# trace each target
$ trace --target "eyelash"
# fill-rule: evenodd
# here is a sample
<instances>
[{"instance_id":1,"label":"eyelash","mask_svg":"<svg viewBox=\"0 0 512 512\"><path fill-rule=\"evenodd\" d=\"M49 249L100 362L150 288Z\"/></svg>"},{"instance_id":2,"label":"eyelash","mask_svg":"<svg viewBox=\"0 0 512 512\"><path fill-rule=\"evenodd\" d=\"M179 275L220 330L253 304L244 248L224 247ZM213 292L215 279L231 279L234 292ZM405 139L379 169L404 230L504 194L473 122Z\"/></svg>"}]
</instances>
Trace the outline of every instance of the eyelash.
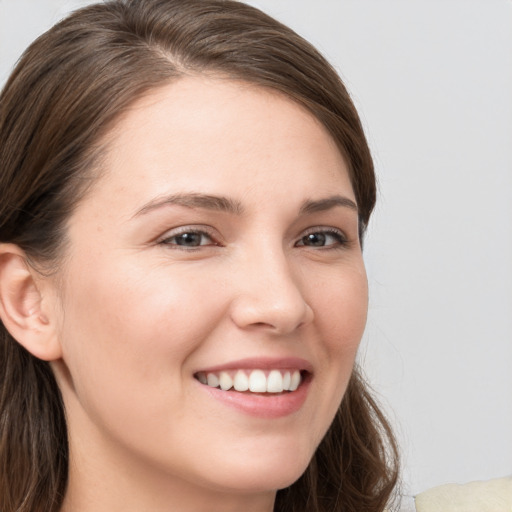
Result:
<instances>
[{"instance_id":1,"label":"eyelash","mask_svg":"<svg viewBox=\"0 0 512 512\"><path fill-rule=\"evenodd\" d=\"M188 227L184 227L177 232L160 240L157 244L168 246L174 249L190 251L198 250L202 247L213 246L217 246L222 245L216 242L214 236L205 229L200 229ZM339 230L316 227L310 229L303 235L299 239L294 245L296 247L315 247L314 245L308 246L304 242L310 235L321 235L334 238L335 242L330 244L315 246L324 250L332 250L346 247L348 241L344 234ZM183 244L174 243L170 242L184 235L198 235L201 237L207 237L212 243L201 244L188 246Z\"/></svg>"},{"instance_id":2,"label":"eyelash","mask_svg":"<svg viewBox=\"0 0 512 512\"><path fill-rule=\"evenodd\" d=\"M317 246L324 250L330 250L344 248L348 243L346 236L340 231L336 229L330 228L331 229L316 227L314 228L310 228L299 240L295 245L301 247L308 247L307 245L303 244L298 245L299 243L304 241L308 236L321 234L321 235L333 237L335 239L335 243L321 246Z\"/></svg>"},{"instance_id":3,"label":"eyelash","mask_svg":"<svg viewBox=\"0 0 512 512\"><path fill-rule=\"evenodd\" d=\"M163 245L170 246L174 249L191 251L192 250L197 250L201 247L210 246L217 246L221 244L215 242L213 235L205 229L200 229L188 227L184 227L175 232L171 236L167 236L158 242L159 244ZM214 243L212 243L189 246L177 244L178 243L171 243L171 241L183 235L199 235L203 238L205 236Z\"/></svg>"}]
</instances>

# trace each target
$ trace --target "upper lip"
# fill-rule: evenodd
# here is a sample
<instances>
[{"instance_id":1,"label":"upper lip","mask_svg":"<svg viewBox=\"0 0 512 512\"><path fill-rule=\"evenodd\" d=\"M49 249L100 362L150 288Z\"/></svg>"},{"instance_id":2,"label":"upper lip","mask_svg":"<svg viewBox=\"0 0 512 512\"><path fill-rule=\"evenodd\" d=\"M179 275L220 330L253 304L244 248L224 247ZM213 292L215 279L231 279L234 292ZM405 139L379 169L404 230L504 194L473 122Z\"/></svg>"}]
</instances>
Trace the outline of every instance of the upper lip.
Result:
<instances>
[{"instance_id":1,"label":"upper lip","mask_svg":"<svg viewBox=\"0 0 512 512\"><path fill-rule=\"evenodd\" d=\"M202 372L209 373L219 372L225 370L233 370L244 369L248 370L257 369L265 370L278 369L285 370L287 369L305 371L312 373L313 368L310 362L304 359L296 357L283 357L279 358L261 357L256 357L254 358L247 358L231 361L213 366L199 369L196 373Z\"/></svg>"}]
</instances>

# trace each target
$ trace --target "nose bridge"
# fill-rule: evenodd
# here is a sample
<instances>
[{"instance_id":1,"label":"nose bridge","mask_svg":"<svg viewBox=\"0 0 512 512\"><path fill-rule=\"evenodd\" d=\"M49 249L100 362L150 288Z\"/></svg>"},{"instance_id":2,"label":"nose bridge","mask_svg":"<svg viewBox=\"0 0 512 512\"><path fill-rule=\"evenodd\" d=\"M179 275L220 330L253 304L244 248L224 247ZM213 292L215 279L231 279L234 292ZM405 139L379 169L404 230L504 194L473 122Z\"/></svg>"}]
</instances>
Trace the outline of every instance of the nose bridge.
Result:
<instances>
[{"instance_id":1,"label":"nose bridge","mask_svg":"<svg viewBox=\"0 0 512 512\"><path fill-rule=\"evenodd\" d=\"M259 244L257 248L246 252L241 259L238 275L239 282L237 287L238 293L233 303L232 316L235 323L241 327L258 326L267 328L279 333L289 333L312 319L312 311L308 304L301 285L300 276L294 271L291 255L286 253L282 243L267 240L266 243Z\"/></svg>"}]
</instances>

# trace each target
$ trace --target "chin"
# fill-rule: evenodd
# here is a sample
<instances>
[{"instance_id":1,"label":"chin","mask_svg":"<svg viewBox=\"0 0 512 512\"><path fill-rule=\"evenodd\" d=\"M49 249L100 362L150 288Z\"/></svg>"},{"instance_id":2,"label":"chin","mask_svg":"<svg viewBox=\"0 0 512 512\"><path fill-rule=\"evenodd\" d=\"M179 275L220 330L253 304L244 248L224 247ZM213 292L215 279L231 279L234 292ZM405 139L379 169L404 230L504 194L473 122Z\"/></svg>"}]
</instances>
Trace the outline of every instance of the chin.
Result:
<instances>
[{"instance_id":1,"label":"chin","mask_svg":"<svg viewBox=\"0 0 512 512\"><path fill-rule=\"evenodd\" d=\"M241 494L250 493L259 493L274 492L288 487L298 480L307 468L307 465L299 469L295 468L288 470L275 470L259 472L253 470L241 471L227 479L227 485L230 491ZM223 487L225 490L225 486L221 482L217 488Z\"/></svg>"},{"instance_id":2,"label":"chin","mask_svg":"<svg viewBox=\"0 0 512 512\"><path fill-rule=\"evenodd\" d=\"M254 458L248 455L238 467L227 467L222 479L234 492L263 492L274 491L288 487L298 480L307 468L311 459L312 455L306 457L297 451L295 454L283 454L277 457L273 456L268 459L261 457ZM221 477L221 473L217 472L217 478Z\"/></svg>"}]
</instances>

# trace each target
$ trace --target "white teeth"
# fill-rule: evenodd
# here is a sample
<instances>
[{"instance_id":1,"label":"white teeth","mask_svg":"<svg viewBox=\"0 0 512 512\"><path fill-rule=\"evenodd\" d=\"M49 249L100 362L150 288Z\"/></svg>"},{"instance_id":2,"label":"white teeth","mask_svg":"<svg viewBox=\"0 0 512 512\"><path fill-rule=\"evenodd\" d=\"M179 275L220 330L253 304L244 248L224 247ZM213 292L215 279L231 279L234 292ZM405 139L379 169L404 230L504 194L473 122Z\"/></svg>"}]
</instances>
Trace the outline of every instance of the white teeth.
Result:
<instances>
[{"instance_id":1,"label":"white teeth","mask_svg":"<svg viewBox=\"0 0 512 512\"><path fill-rule=\"evenodd\" d=\"M251 372L249 379L249 390L252 392L267 392L267 380L265 375L262 370L255 370Z\"/></svg>"},{"instance_id":2,"label":"white teeth","mask_svg":"<svg viewBox=\"0 0 512 512\"><path fill-rule=\"evenodd\" d=\"M281 372L277 370L272 370L268 376L267 381L266 387L266 391L272 393L279 393L283 391L283 378Z\"/></svg>"},{"instance_id":3,"label":"white teeth","mask_svg":"<svg viewBox=\"0 0 512 512\"><path fill-rule=\"evenodd\" d=\"M219 378L219 384L221 389L225 391L231 389L233 386L233 381L229 375L229 374L225 372L221 372Z\"/></svg>"},{"instance_id":4,"label":"white teeth","mask_svg":"<svg viewBox=\"0 0 512 512\"><path fill-rule=\"evenodd\" d=\"M218 387L219 385L219 381L218 377L214 374L213 373L209 373L207 376L207 382L208 386L213 387Z\"/></svg>"},{"instance_id":5,"label":"white teeth","mask_svg":"<svg viewBox=\"0 0 512 512\"><path fill-rule=\"evenodd\" d=\"M281 393L287 391L295 391L299 386L302 380L302 376L299 370L272 370L266 374L263 370L257 369L255 370L239 370L235 373L232 371L222 371L218 373L207 373L199 372L196 376L199 381L203 384L226 391L233 389L239 392L243 392L250 391L256 393Z\"/></svg>"},{"instance_id":6,"label":"white teeth","mask_svg":"<svg viewBox=\"0 0 512 512\"><path fill-rule=\"evenodd\" d=\"M249 388L249 379L245 373L241 370L238 370L236 374L234 380L234 387L236 391L238 391L243 392L248 390Z\"/></svg>"},{"instance_id":7,"label":"white teeth","mask_svg":"<svg viewBox=\"0 0 512 512\"><path fill-rule=\"evenodd\" d=\"M301 381L301 376L299 371L295 370L291 376L291 381L289 389L291 391L295 391L298 387Z\"/></svg>"},{"instance_id":8,"label":"white teeth","mask_svg":"<svg viewBox=\"0 0 512 512\"><path fill-rule=\"evenodd\" d=\"M283 378L283 390L289 391L290 390L291 376L291 375L289 371L288 371L284 373Z\"/></svg>"}]
</instances>

